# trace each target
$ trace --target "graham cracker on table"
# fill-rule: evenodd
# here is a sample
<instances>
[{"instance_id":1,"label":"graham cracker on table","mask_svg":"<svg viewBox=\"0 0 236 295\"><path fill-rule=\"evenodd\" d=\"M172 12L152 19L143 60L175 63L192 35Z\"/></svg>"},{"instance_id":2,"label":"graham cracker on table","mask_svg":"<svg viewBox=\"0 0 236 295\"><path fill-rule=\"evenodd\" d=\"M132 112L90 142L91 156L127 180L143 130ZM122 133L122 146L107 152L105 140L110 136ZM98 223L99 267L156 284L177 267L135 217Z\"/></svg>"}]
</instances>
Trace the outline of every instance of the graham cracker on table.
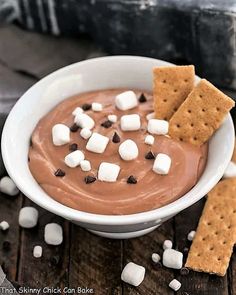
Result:
<instances>
[{"instance_id":1,"label":"graham cracker on table","mask_svg":"<svg viewBox=\"0 0 236 295\"><path fill-rule=\"evenodd\" d=\"M218 89L205 79L202 79L179 108L177 112L174 114L169 123L169 134L172 138L197 145L201 145L207 141L220 126L227 113L236 104L233 100Z\"/></svg>"},{"instance_id":2,"label":"graham cracker on table","mask_svg":"<svg viewBox=\"0 0 236 295\"><path fill-rule=\"evenodd\" d=\"M185 266L196 271L216 274L220 276L224 276L228 267L230 259L236 239L236 178L230 178L219 182L209 193L202 215L199 222L195 237L191 246Z\"/></svg>"},{"instance_id":3,"label":"graham cracker on table","mask_svg":"<svg viewBox=\"0 0 236 295\"><path fill-rule=\"evenodd\" d=\"M194 81L195 73L193 64L188 66L159 67L153 68L153 94L154 104L155 118L169 120L183 102L194 87Z\"/></svg>"}]
</instances>

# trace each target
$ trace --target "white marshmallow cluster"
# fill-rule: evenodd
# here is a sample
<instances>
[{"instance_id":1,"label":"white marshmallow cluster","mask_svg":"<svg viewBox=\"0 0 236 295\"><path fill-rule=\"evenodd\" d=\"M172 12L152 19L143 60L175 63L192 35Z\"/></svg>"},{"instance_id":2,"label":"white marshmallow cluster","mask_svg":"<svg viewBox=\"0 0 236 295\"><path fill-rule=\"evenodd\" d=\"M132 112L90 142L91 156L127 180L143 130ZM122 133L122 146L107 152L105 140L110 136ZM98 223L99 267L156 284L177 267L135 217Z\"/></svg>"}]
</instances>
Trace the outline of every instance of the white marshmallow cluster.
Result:
<instances>
[{"instance_id":1,"label":"white marshmallow cluster","mask_svg":"<svg viewBox=\"0 0 236 295\"><path fill-rule=\"evenodd\" d=\"M169 249L171 249L173 245L172 241L170 240L165 240L163 244L163 248L164 250Z\"/></svg>"},{"instance_id":2,"label":"white marshmallow cluster","mask_svg":"<svg viewBox=\"0 0 236 295\"><path fill-rule=\"evenodd\" d=\"M18 222L19 220L19 225L24 228L32 228L36 226L38 221L38 210L33 207L22 207L19 213L19 217Z\"/></svg>"},{"instance_id":3,"label":"white marshmallow cluster","mask_svg":"<svg viewBox=\"0 0 236 295\"><path fill-rule=\"evenodd\" d=\"M134 131L139 130L141 126L141 122L140 117L138 114L132 114L130 115L123 115L120 120L121 128L124 131Z\"/></svg>"},{"instance_id":4,"label":"white marshmallow cluster","mask_svg":"<svg viewBox=\"0 0 236 295\"><path fill-rule=\"evenodd\" d=\"M144 279L145 273L145 269L144 267L139 265L132 262L129 262L124 268L121 275L121 280L134 286L138 286L141 284Z\"/></svg>"},{"instance_id":5,"label":"white marshmallow cluster","mask_svg":"<svg viewBox=\"0 0 236 295\"><path fill-rule=\"evenodd\" d=\"M110 114L112 115L108 115L108 120L112 122L112 123L116 123L117 121L117 117L118 116L114 115Z\"/></svg>"},{"instance_id":6,"label":"white marshmallow cluster","mask_svg":"<svg viewBox=\"0 0 236 295\"><path fill-rule=\"evenodd\" d=\"M85 139L87 139L91 137L92 133L92 131L90 129L86 128L82 128L82 130L80 132L80 136Z\"/></svg>"},{"instance_id":7,"label":"white marshmallow cluster","mask_svg":"<svg viewBox=\"0 0 236 295\"><path fill-rule=\"evenodd\" d=\"M224 178L227 178L236 177L236 164L234 162L230 161L223 175Z\"/></svg>"},{"instance_id":8,"label":"white marshmallow cluster","mask_svg":"<svg viewBox=\"0 0 236 295\"><path fill-rule=\"evenodd\" d=\"M120 171L120 166L112 163L102 162L99 167L98 172L98 179L101 181L111 182L115 182L116 181Z\"/></svg>"},{"instance_id":9,"label":"white marshmallow cluster","mask_svg":"<svg viewBox=\"0 0 236 295\"><path fill-rule=\"evenodd\" d=\"M150 119L148 122L148 126L147 128L149 133L154 134L160 135L164 135L168 134L169 126L169 125L168 121L156 119Z\"/></svg>"},{"instance_id":10,"label":"white marshmallow cluster","mask_svg":"<svg viewBox=\"0 0 236 295\"><path fill-rule=\"evenodd\" d=\"M50 223L46 225L44 231L44 239L47 244L52 245L59 245L62 243L63 239L63 232L62 228L59 224L55 223Z\"/></svg>"},{"instance_id":11,"label":"white marshmallow cluster","mask_svg":"<svg viewBox=\"0 0 236 295\"><path fill-rule=\"evenodd\" d=\"M52 127L52 136L53 144L57 146L60 146L66 144L70 142L70 131L69 127L63 124L57 124Z\"/></svg>"},{"instance_id":12,"label":"white marshmallow cluster","mask_svg":"<svg viewBox=\"0 0 236 295\"><path fill-rule=\"evenodd\" d=\"M101 103L93 102L92 105L92 109L94 112L98 112L102 111L103 107Z\"/></svg>"},{"instance_id":13,"label":"white marshmallow cluster","mask_svg":"<svg viewBox=\"0 0 236 295\"><path fill-rule=\"evenodd\" d=\"M79 114L81 114L85 111L80 107L76 107L72 113L73 116L75 116Z\"/></svg>"},{"instance_id":14,"label":"white marshmallow cluster","mask_svg":"<svg viewBox=\"0 0 236 295\"><path fill-rule=\"evenodd\" d=\"M183 254L180 252L176 250L172 249L167 249L165 250L164 250L162 262L163 262L163 265L169 268L177 269L181 269L183 264Z\"/></svg>"},{"instance_id":15,"label":"white marshmallow cluster","mask_svg":"<svg viewBox=\"0 0 236 295\"><path fill-rule=\"evenodd\" d=\"M40 258L42 255L42 247L38 245L34 247L33 250L33 256L36 258Z\"/></svg>"},{"instance_id":16,"label":"white marshmallow cluster","mask_svg":"<svg viewBox=\"0 0 236 295\"><path fill-rule=\"evenodd\" d=\"M121 143L118 150L120 155L123 160L128 161L133 160L137 157L139 153L138 148L136 144L133 140L129 139L128 139Z\"/></svg>"},{"instance_id":17,"label":"white marshmallow cluster","mask_svg":"<svg viewBox=\"0 0 236 295\"><path fill-rule=\"evenodd\" d=\"M2 221L0 224L0 229L4 231L8 229L10 228L8 227L10 227L8 222L6 221Z\"/></svg>"},{"instance_id":18,"label":"white marshmallow cluster","mask_svg":"<svg viewBox=\"0 0 236 295\"><path fill-rule=\"evenodd\" d=\"M127 110L131 109L137 106L138 105L138 101L136 95L133 91L126 91L116 96L115 101L116 107L119 109L124 111Z\"/></svg>"},{"instance_id":19,"label":"white marshmallow cluster","mask_svg":"<svg viewBox=\"0 0 236 295\"><path fill-rule=\"evenodd\" d=\"M80 165L80 162L85 159L84 153L82 151L78 150L74 151L70 153L66 156L64 160L66 165L71 168L74 168Z\"/></svg>"},{"instance_id":20,"label":"white marshmallow cluster","mask_svg":"<svg viewBox=\"0 0 236 295\"><path fill-rule=\"evenodd\" d=\"M193 241L194 237L195 237L196 231L193 230L189 232L187 238L189 241Z\"/></svg>"},{"instance_id":21,"label":"white marshmallow cluster","mask_svg":"<svg viewBox=\"0 0 236 295\"><path fill-rule=\"evenodd\" d=\"M105 150L109 141L109 138L98 133L94 132L90 138L89 139L87 143L86 148L87 150L96 153L103 153Z\"/></svg>"},{"instance_id":22,"label":"white marshmallow cluster","mask_svg":"<svg viewBox=\"0 0 236 295\"><path fill-rule=\"evenodd\" d=\"M5 194L12 196L14 196L18 194L19 193L19 189L18 189L13 181L10 177L6 176L2 178L1 177L0 184L0 191Z\"/></svg>"},{"instance_id":23,"label":"white marshmallow cluster","mask_svg":"<svg viewBox=\"0 0 236 295\"><path fill-rule=\"evenodd\" d=\"M147 135L145 138L145 143L149 145L153 145L155 140L153 136L151 135Z\"/></svg>"},{"instance_id":24,"label":"white marshmallow cluster","mask_svg":"<svg viewBox=\"0 0 236 295\"><path fill-rule=\"evenodd\" d=\"M181 288L181 284L178 280L174 279L169 283L169 287L175 291L177 291Z\"/></svg>"},{"instance_id":25,"label":"white marshmallow cluster","mask_svg":"<svg viewBox=\"0 0 236 295\"><path fill-rule=\"evenodd\" d=\"M171 159L168 155L161 153L159 153L156 157L156 158L153 165L153 171L158 174L165 175L167 175L169 172L171 165Z\"/></svg>"},{"instance_id":26,"label":"white marshmallow cluster","mask_svg":"<svg viewBox=\"0 0 236 295\"><path fill-rule=\"evenodd\" d=\"M160 255L156 253L153 253L152 256L152 260L154 263L158 263L161 259Z\"/></svg>"},{"instance_id":27,"label":"white marshmallow cluster","mask_svg":"<svg viewBox=\"0 0 236 295\"><path fill-rule=\"evenodd\" d=\"M84 113L80 113L75 116L74 123L81 128L85 128L92 129L95 125L95 123L93 119L88 115Z\"/></svg>"},{"instance_id":28,"label":"white marshmallow cluster","mask_svg":"<svg viewBox=\"0 0 236 295\"><path fill-rule=\"evenodd\" d=\"M80 163L81 170L86 172L91 170L91 165L90 161L86 160L82 160Z\"/></svg>"}]
</instances>

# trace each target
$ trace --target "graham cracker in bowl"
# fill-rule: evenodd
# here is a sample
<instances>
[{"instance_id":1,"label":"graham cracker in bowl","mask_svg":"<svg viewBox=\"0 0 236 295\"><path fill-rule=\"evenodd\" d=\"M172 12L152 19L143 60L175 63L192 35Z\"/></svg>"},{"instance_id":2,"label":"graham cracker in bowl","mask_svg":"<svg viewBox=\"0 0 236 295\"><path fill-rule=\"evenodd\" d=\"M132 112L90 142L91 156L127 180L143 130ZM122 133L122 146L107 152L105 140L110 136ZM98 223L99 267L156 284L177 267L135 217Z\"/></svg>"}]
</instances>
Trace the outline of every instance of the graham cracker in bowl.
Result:
<instances>
[{"instance_id":1,"label":"graham cracker in bowl","mask_svg":"<svg viewBox=\"0 0 236 295\"><path fill-rule=\"evenodd\" d=\"M169 123L169 134L172 138L199 146L206 142L220 126L226 115L235 104L235 102L230 98L205 79L202 79L179 108L177 112L174 114Z\"/></svg>"},{"instance_id":2,"label":"graham cracker in bowl","mask_svg":"<svg viewBox=\"0 0 236 295\"><path fill-rule=\"evenodd\" d=\"M154 104L155 118L160 119L169 120L183 102L194 87L194 79L195 73L193 65L187 65L189 66L157 67L153 69L153 94Z\"/></svg>"},{"instance_id":3,"label":"graham cracker in bowl","mask_svg":"<svg viewBox=\"0 0 236 295\"><path fill-rule=\"evenodd\" d=\"M224 276L227 270L234 245L236 241L236 178L230 178L219 182L208 194L208 197L203 212L198 225L197 231L190 249L186 264L185 266L196 271L216 274L220 276Z\"/></svg>"}]
</instances>

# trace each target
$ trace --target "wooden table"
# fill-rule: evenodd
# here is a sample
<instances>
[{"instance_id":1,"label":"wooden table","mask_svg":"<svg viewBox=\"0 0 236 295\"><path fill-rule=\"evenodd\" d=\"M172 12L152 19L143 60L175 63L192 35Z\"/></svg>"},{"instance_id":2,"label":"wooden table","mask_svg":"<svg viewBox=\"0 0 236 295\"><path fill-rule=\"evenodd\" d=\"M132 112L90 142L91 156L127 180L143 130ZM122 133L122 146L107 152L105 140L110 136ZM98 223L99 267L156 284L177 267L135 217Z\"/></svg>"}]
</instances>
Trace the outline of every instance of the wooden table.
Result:
<instances>
[{"instance_id":1,"label":"wooden table","mask_svg":"<svg viewBox=\"0 0 236 295\"><path fill-rule=\"evenodd\" d=\"M10 229L6 232L0 232L0 262L9 279L17 286L36 288L50 287L89 288L94 289L92 294L105 295L138 294L142 295L157 294L164 295L175 294L167 285L174 277L181 281L182 287L176 294L180 295L231 295L236 294L236 257L234 253L226 276L222 278L213 275L191 272L187 275L180 275L179 271L165 268L160 265L154 266L151 260L152 252L162 253L162 244L165 239L171 239L174 243L174 248L186 252L190 245L186 238L189 231L195 229L204 204L203 200L179 214L148 235L130 240L111 240L98 237L79 227L38 207L22 195L15 197L6 196L2 194L0 198L0 220L7 220L10 224ZM55 69L64 65L96 55L100 55L102 53L86 38L75 40L63 38L58 39L47 36L40 36L36 34L24 32L13 26L0 28L0 102L4 111L8 111L21 94L31 85L39 79ZM120 275L125 264L131 260L146 267L146 277L140 287L134 288L121 282ZM40 211L38 227L29 230L18 228L18 213L21 207L27 205L35 206ZM58 222L63 226L64 240L62 246L54 247L46 245L43 238L44 226L49 222ZM32 257L32 250L35 245L43 245L43 256L40 260Z\"/></svg>"}]
</instances>

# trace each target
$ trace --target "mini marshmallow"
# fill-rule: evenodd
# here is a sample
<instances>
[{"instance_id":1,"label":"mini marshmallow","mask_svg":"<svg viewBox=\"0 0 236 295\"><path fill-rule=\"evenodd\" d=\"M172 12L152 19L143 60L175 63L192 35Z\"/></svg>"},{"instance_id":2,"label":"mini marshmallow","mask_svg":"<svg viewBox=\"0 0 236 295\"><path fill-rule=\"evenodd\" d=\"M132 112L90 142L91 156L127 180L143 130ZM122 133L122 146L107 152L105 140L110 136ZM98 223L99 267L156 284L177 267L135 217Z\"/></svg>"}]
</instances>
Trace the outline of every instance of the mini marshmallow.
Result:
<instances>
[{"instance_id":1,"label":"mini marshmallow","mask_svg":"<svg viewBox=\"0 0 236 295\"><path fill-rule=\"evenodd\" d=\"M189 241L193 241L194 237L196 233L197 232L193 230L189 232L187 238Z\"/></svg>"},{"instance_id":2,"label":"mini marshmallow","mask_svg":"<svg viewBox=\"0 0 236 295\"><path fill-rule=\"evenodd\" d=\"M66 156L64 160L65 164L71 168L74 168L78 166L82 160L84 160L85 157L83 152L79 150L75 150L77 151L74 151L70 153Z\"/></svg>"},{"instance_id":3,"label":"mini marshmallow","mask_svg":"<svg viewBox=\"0 0 236 295\"><path fill-rule=\"evenodd\" d=\"M40 246L35 246L33 250L33 256L36 258L40 258L42 255L42 247Z\"/></svg>"},{"instance_id":4,"label":"mini marshmallow","mask_svg":"<svg viewBox=\"0 0 236 295\"><path fill-rule=\"evenodd\" d=\"M76 123L76 125L82 128L86 128L91 129L94 127L95 123L93 119L88 115L84 113L80 113L82 114L78 114L75 116L74 123Z\"/></svg>"},{"instance_id":5,"label":"mini marshmallow","mask_svg":"<svg viewBox=\"0 0 236 295\"><path fill-rule=\"evenodd\" d=\"M44 239L47 244L52 245L59 245L62 243L63 239L63 232L62 228L59 224L55 223L50 223L46 225L44 231Z\"/></svg>"},{"instance_id":6,"label":"mini marshmallow","mask_svg":"<svg viewBox=\"0 0 236 295\"><path fill-rule=\"evenodd\" d=\"M10 177L6 176L2 178L1 177L0 184L0 191L5 194L12 196L14 196L18 194L19 193L19 189L18 189L13 181Z\"/></svg>"},{"instance_id":7,"label":"mini marshmallow","mask_svg":"<svg viewBox=\"0 0 236 295\"><path fill-rule=\"evenodd\" d=\"M153 145L155 140L153 136L151 135L147 135L145 138L145 143L149 145Z\"/></svg>"},{"instance_id":8,"label":"mini marshmallow","mask_svg":"<svg viewBox=\"0 0 236 295\"><path fill-rule=\"evenodd\" d=\"M169 122L164 120L152 119L151 118L148 122L148 126L147 128L149 133L153 134L162 135L166 135L168 132L169 126Z\"/></svg>"},{"instance_id":9,"label":"mini marshmallow","mask_svg":"<svg viewBox=\"0 0 236 295\"><path fill-rule=\"evenodd\" d=\"M148 114L147 113L146 118L148 120L156 118L155 117L155 113L153 112Z\"/></svg>"},{"instance_id":10,"label":"mini marshmallow","mask_svg":"<svg viewBox=\"0 0 236 295\"><path fill-rule=\"evenodd\" d=\"M156 158L153 165L153 171L157 173L158 174L164 175L168 174L170 169L171 163L171 159L168 155L161 153L159 153L156 157Z\"/></svg>"},{"instance_id":11,"label":"mini marshmallow","mask_svg":"<svg viewBox=\"0 0 236 295\"><path fill-rule=\"evenodd\" d=\"M57 146L60 146L66 144L70 142L70 131L69 127L63 124L57 124L53 126L52 131L52 136L53 144Z\"/></svg>"},{"instance_id":12,"label":"mini marshmallow","mask_svg":"<svg viewBox=\"0 0 236 295\"><path fill-rule=\"evenodd\" d=\"M81 137L84 137L82 138L87 139L91 137L92 133L92 131L91 130L87 128L83 128L80 133Z\"/></svg>"},{"instance_id":13,"label":"mini marshmallow","mask_svg":"<svg viewBox=\"0 0 236 295\"><path fill-rule=\"evenodd\" d=\"M111 182L115 182L116 181L120 171L120 166L115 164L104 162L102 162L99 167L98 174L98 179L101 181Z\"/></svg>"},{"instance_id":14,"label":"mini marshmallow","mask_svg":"<svg viewBox=\"0 0 236 295\"><path fill-rule=\"evenodd\" d=\"M126 115L122 116L120 120L121 128L124 131L132 131L139 130L141 126L140 116L137 114L132 114L130 115Z\"/></svg>"},{"instance_id":15,"label":"mini marshmallow","mask_svg":"<svg viewBox=\"0 0 236 295\"><path fill-rule=\"evenodd\" d=\"M230 161L223 175L224 178L227 178L236 177L236 164L234 162Z\"/></svg>"},{"instance_id":16,"label":"mini marshmallow","mask_svg":"<svg viewBox=\"0 0 236 295\"><path fill-rule=\"evenodd\" d=\"M139 265L132 262L129 262L124 268L121 274L121 280L131 285L136 286L136 287L140 285L144 279L145 273L145 269L144 267Z\"/></svg>"},{"instance_id":17,"label":"mini marshmallow","mask_svg":"<svg viewBox=\"0 0 236 295\"><path fill-rule=\"evenodd\" d=\"M33 207L22 207L19 213L19 217L18 222L19 220L19 225L24 228L32 228L36 226L38 221L38 210Z\"/></svg>"},{"instance_id":18,"label":"mini marshmallow","mask_svg":"<svg viewBox=\"0 0 236 295\"><path fill-rule=\"evenodd\" d=\"M80 166L82 170L82 171L86 171L86 172L91 170L91 165L89 161L87 160L83 160L80 162Z\"/></svg>"},{"instance_id":19,"label":"mini marshmallow","mask_svg":"<svg viewBox=\"0 0 236 295\"><path fill-rule=\"evenodd\" d=\"M169 268L177 269L181 269L183 264L183 254L180 252L176 250L172 249L167 249L165 250L164 250L162 262L163 262L163 265Z\"/></svg>"},{"instance_id":20,"label":"mini marshmallow","mask_svg":"<svg viewBox=\"0 0 236 295\"><path fill-rule=\"evenodd\" d=\"M87 143L86 148L87 150L96 153L103 153L105 150L109 141L109 138L98 133L94 132L90 138L89 139Z\"/></svg>"},{"instance_id":21,"label":"mini marshmallow","mask_svg":"<svg viewBox=\"0 0 236 295\"><path fill-rule=\"evenodd\" d=\"M160 255L156 253L153 253L152 256L152 260L154 263L158 263L161 259Z\"/></svg>"},{"instance_id":22,"label":"mini marshmallow","mask_svg":"<svg viewBox=\"0 0 236 295\"><path fill-rule=\"evenodd\" d=\"M6 221L2 221L0 224L0 229L4 231L8 229L10 228L8 227L10 227L8 222Z\"/></svg>"},{"instance_id":23,"label":"mini marshmallow","mask_svg":"<svg viewBox=\"0 0 236 295\"><path fill-rule=\"evenodd\" d=\"M98 112L102 111L103 107L101 103L93 102L92 105L92 109L94 112Z\"/></svg>"},{"instance_id":24,"label":"mini marshmallow","mask_svg":"<svg viewBox=\"0 0 236 295\"><path fill-rule=\"evenodd\" d=\"M181 288L181 284L178 280L174 279L169 283L169 287L175 291L177 291Z\"/></svg>"},{"instance_id":25,"label":"mini marshmallow","mask_svg":"<svg viewBox=\"0 0 236 295\"><path fill-rule=\"evenodd\" d=\"M85 111L80 107L76 107L72 113L72 115L76 116L77 114L81 114Z\"/></svg>"},{"instance_id":26,"label":"mini marshmallow","mask_svg":"<svg viewBox=\"0 0 236 295\"><path fill-rule=\"evenodd\" d=\"M118 150L120 155L122 159L127 161L134 160L136 157L137 159L138 153L139 153L138 148L136 144L133 140L127 139L129 140L126 140L122 143L120 145Z\"/></svg>"},{"instance_id":27,"label":"mini marshmallow","mask_svg":"<svg viewBox=\"0 0 236 295\"><path fill-rule=\"evenodd\" d=\"M117 116L115 115L108 115L108 120L112 122L112 123L116 123L117 121Z\"/></svg>"},{"instance_id":28,"label":"mini marshmallow","mask_svg":"<svg viewBox=\"0 0 236 295\"><path fill-rule=\"evenodd\" d=\"M171 249L173 245L172 241L170 240L165 240L163 244L163 248L164 250L169 249Z\"/></svg>"},{"instance_id":29,"label":"mini marshmallow","mask_svg":"<svg viewBox=\"0 0 236 295\"><path fill-rule=\"evenodd\" d=\"M137 106L138 105L138 101L136 95L133 91L126 91L116 96L115 101L116 107L119 109L124 111L127 110L131 109Z\"/></svg>"}]
</instances>

